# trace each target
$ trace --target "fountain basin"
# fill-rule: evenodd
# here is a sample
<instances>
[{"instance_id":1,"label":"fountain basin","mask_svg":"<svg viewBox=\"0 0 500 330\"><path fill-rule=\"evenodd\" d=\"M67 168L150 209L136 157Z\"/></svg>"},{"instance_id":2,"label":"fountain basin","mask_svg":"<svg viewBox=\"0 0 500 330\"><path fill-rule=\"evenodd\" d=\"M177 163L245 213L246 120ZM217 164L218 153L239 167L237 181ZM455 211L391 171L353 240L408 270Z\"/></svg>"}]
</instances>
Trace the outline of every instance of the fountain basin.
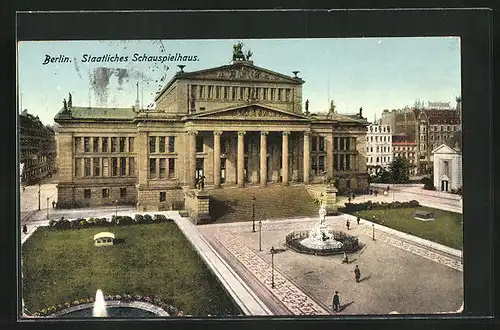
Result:
<instances>
[{"instance_id":1,"label":"fountain basin","mask_svg":"<svg viewBox=\"0 0 500 330\"><path fill-rule=\"evenodd\" d=\"M127 318L134 317L143 318L147 317L170 316L165 310L155 305L149 303L137 301L128 302L118 301L106 301L106 307L107 317L117 317L121 318L123 317ZM48 316L54 318L93 318L94 303L88 303L70 307Z\"/></svg>"},{"instance_id":2,"label":"fountain basin","mask_svg":"<svg viewBox=\"0 0 500 330\"><path fill-rule=\"evenodd\" d=\"M294 231L286 236L286 245L294 251L301 253L326 256L345 253L352 253L359 250L363 247L359 242L357 237L349 235L341 231L328 231L328 235L329 239L324 240L320 240L315 237L310 237L310 231Z\"/></svg>"}]
</instances>

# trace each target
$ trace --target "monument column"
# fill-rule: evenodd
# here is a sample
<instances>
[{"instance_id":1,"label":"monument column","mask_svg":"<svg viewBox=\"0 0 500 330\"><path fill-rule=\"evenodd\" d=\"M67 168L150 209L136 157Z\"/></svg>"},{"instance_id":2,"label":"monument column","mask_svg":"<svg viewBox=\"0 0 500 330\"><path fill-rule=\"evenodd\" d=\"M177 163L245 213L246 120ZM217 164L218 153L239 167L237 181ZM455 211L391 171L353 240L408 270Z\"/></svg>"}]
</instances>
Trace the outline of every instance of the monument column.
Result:
<instances>
[{"instance_id":1,"label":"monument column","mask_svg":"<svg viewBox=\"0 0 500 330\"><path fill-rule=\"evenodd\" d=\"M267 183L267 136L268 132L261 132L260 139L260 185L264 187Z\"/></svg>"},{"instance_id":2,"label":"monument column","mask_svg":"<svg viewBox=\"0 0 500 330\"><path fill-rule=\"evenodd\" d=\"M308 184L310 180L310 133L311 132L307 131L305 133L304 131L303 162L303 169L304 173L303 174L303 183Z\"/></svg>"},{"instance_id":3,"label":"monument column","mask_svg":"<svg viewBox=\"0 0 500 330\"><path fill-rule=\"evenodd\" d=\"M237 156L237 186L239 187L243 187L244 185L244 138L245 132L238 132Z\"/></svg>"},{"instance_id":4,"label":"monument column","mask_svg":"<svg viewBox=\"0 0 500 330\"><path fill-rule=\"evenodd\" d=\"M196 139L197 131L189 131L188 133L189 145L189 164L188 183L190 188L195 188L196 184Z\"/></svg>"},{"instance_id":5,"label":"monument column","mask_svg":"<svg viewBox=\"0 0 500 330\"><path fill-rule=\"evenodd\" d=\"M220 137L222 133L221 131L215 131L213 132L214 136L214 188L220 188L221 178L221 160L220 153L221 149L220 146L221 142Z\"/></svg>"},{"instance_id":6,"label":"monument column","mask_svg":"<svg viewBox=\"0 0 500 330\"><path fill-rule=\"evenodd\" d=\"M288 136L291 132L283 132L282 135L282 181L283 185L287 185L288 183Z\"/></svg>"}]
</instances>

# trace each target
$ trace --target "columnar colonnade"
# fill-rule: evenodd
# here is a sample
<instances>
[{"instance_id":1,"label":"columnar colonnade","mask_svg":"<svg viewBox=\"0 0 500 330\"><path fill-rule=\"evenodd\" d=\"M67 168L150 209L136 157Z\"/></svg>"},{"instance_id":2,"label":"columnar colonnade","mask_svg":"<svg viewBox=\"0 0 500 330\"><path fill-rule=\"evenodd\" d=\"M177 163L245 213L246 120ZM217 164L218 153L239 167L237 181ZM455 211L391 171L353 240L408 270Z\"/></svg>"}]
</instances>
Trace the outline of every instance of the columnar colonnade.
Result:
<instances>
[{"instance_id":1,"label":"columnar colonnade","mask_svg":"<svg viewBox=\"0 0 500 330\"><path fill-rule=\"evenodd\" d=\"M237 164L236 173L237 186L244 187L245 146L245 131L237 131L237 155L236 160ZM220 187L221 181L221 139L222 131L213 131L213 142L214 140L213 155L214 159L213 166L213 178L214 187ZM196 139L197 131L188 131L189 168L188 183L191 188L195 188L196 182ZM267 145L268 131L260 131L260 159L259 163L260 169L259 184L264 187L267 183L267 153L268 155ZM282 183L286 186L289 182L289 147L288 149L290 131L282 131L282 151L281 155L282 159L281 166ZM303 131L303 182L308 183L310 180L310 131ZM227 131L233 134L234 131Z\"/></svg>"}]
</instances>

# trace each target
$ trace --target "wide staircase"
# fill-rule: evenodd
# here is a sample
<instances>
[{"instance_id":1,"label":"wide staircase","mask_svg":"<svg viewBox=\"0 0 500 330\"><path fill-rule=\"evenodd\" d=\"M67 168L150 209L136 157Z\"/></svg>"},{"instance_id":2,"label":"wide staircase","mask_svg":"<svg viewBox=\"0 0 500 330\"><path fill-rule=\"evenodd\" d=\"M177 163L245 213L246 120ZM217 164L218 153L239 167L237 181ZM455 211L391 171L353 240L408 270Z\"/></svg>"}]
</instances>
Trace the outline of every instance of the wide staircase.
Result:
<instances>
[{"instance_id":1,"label":"wide staircase","mask_svg":"<svg viewBox=\"0 0 500 330\"><path fill-rule=\"evenodd\" d=\"M255 197L255 221L260 220L303 217L316 216L318 212L318 207L304 185L288 186L284 187L280 185L274 186L262 187L228 188L209 190L210 196L210 212L212 219L212 223L223 223L247 221L252 221L252 197Z\"/></svg>"}]
</instances>

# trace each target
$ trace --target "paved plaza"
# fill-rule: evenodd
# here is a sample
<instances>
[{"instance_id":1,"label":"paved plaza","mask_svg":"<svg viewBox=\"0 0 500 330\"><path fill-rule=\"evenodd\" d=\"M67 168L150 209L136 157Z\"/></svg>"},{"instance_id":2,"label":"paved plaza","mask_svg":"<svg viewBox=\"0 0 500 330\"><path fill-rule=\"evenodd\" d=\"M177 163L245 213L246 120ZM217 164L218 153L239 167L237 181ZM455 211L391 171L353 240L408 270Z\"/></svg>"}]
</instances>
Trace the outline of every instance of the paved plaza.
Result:
<instances>
[{"instance_id":1,"label":"paved plaza","mask_svg":"<svg viewBox=\"0 0 500 330\"><path fill-rule=\"evenodd\" d=\"M252 222L245 222L196 226L176 211L159 212L173 218L207 264L216 274L235 300L245 305L247 315L329 315L338 314L331 310L331 300L335 291L339 291L342 315L375 314L387 314L394 311L408 314L448 312L459 310L463 300L463 276L460 252L380 225L375 225L375 240L372 239L373 231L372 223L363 219L358 227L353 216L345 215L326 218L331 230L347 231L344 223L350 218L351 228L348 233L357 237L364 246L362 250L349 255L350 264L341 264L342 255L324 257L297 253L285 247L285 236L292 231L310 230L318 219L310 218L262 221L261 250L259 252L259 232L252 232ZM439 208L446 207L446 203L455 210L461 208L459 199L437 194L422 195L420 187L400 187L392 190L394 196L356 196L355 202L368 200L389 201L394 197L399 201L417 199L423 205L432 204ZM29 186L21 195L21 210L24 215L32 213L22 221L28 225L28 234L20 236L23 244L38 226L47 226L46 209L38 210L38 186ZM132 216L138 212L132 206L105 207L90 209L56 210L50 205L49 213L50 219L88 217L110 217L115 214ZM41 197L55 198L55 183L46 183L41 186ZM274 256L274 289L272 285L272 273L270 249L272 245L278 251ZM353 272L355 265L360 265L362 282L356 284Z\"/></svg>"},{"instance_id":2,"label":"paved plaza","mask_svg":"<svg viewBox=\"0 0 500 330\"><path fill-rule=\"evenodd\" d=\"M365 246L361 251L350 255L350 265L341 264L342 255L325 257L301 254L288 249L284 243L285 235L293 231L311 229L316 219L303 219L291 221L268 221L263 223L262 238L262 251L259 251L258 234L252 232L251 223L198 226L199 230L207 240L216 240L231 253L227 260L230 265L241 264L246 268L239 274L244 278L252 277L254 281L260 282L261 286L254 286L257 292L262 291L262 286L287 308L291 315L311 315L334 314L330 309L333 292L339 291L342 307L341 314L387 314L393 311L410 314L429 313L458 310L463 300L463 282L460 261L401 240L379 230L375 231L376 241L372 241L372 231L371 224L363 220L359 227L354 224L349 233L358 237ZM327 218L327 222L332 230L345 230L345 216ZM269 251L272 246L282 252L275 254L275 289L271 288L271 256ZM362 273L360 284L355 282L353 270L355 265L359 265Z\"/></svg>"}]
</instances>

